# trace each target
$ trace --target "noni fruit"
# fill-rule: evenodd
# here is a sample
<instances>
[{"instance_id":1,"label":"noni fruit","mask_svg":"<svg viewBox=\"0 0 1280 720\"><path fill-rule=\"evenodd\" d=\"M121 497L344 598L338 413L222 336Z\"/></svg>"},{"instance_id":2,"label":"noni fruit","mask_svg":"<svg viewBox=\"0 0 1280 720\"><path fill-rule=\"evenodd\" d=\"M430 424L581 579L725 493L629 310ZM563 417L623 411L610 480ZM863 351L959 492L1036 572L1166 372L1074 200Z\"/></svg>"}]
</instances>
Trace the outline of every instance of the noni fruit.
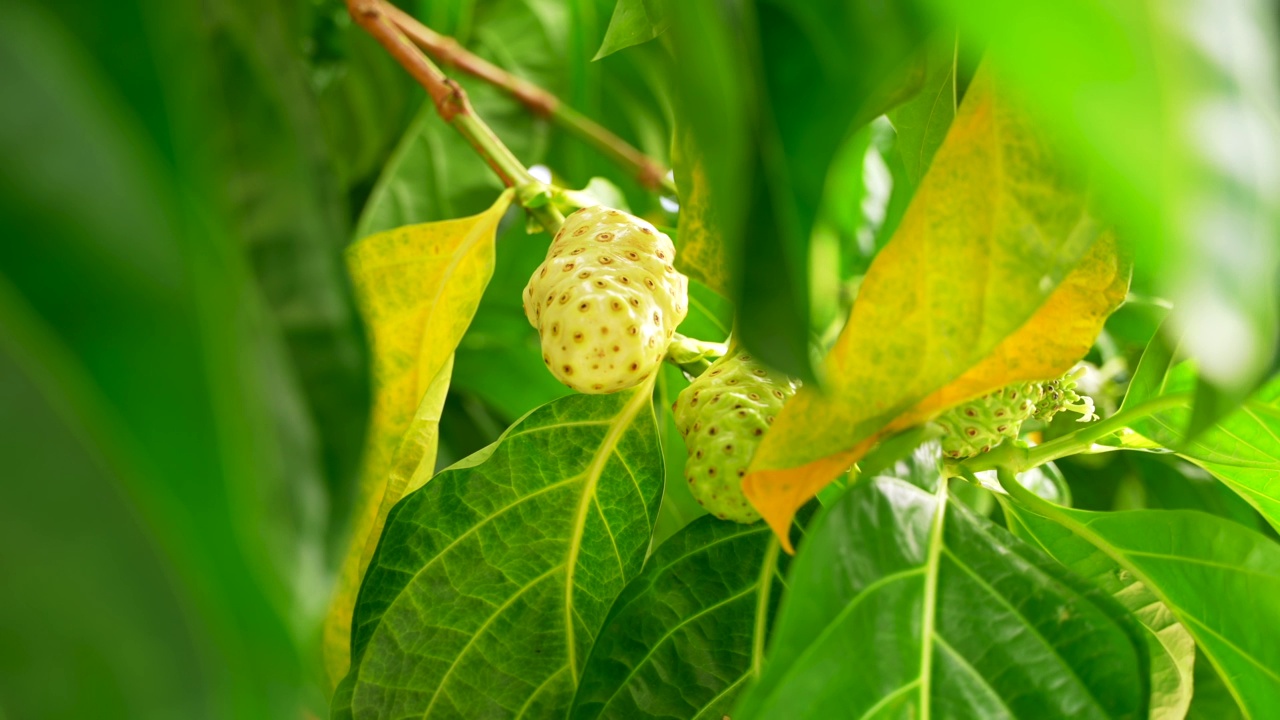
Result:
<instances>
[{"instance_id":1,"label":"noni fruit","mask_svg":"<svg viewBox=\"0 0 1280 720\"><path fill-rule=\"evenodd\" d=\"M943 453L948 458L966 458L988 451L1007 438L1016 438L1024 421L1033 416L1042 392L1040 382L1025 382L1012 384L994 392L951 408L937 417L935 421L943 430L941 441Z\"/></svg>"},{"instance_id":2,"label":"noni fruit","mask_svg":"<svg viewBox=\"0 0 1280 720\"><path fill-rule=\"evenodd\" d=\"M532 276L524 292L524 310L529 321L539 332L544 362L560 382L581 393L611 393L638 385L659 367L677 326L687 314L687 278L673 268L675 250L671 239L644 220L620 211L596 205L572 213L554 238L545 259Z\"/></svg>"},{"instance_id":3,"label":"noni fruit","mask_svg":"<svg viewBox=\"0 0 1280 720\"><path fill-rule=\"evenodd\" d=\"M943 430L941 442L944 455L955 459L971 457L988 451L1007 438L1017 438L1024 422L1032 417L1048 424L1058 412L1071 411L1081 414L1080 423L1096 419L1092 399L1077 392L1077 381L1084 371L1082 365L1060 377L1050 381L1014 383L987 395L954 407L943 413L934 420Z\"/></svg>"},{"instance_id":4,"label":"noni fruit","mask_svg":"<svg viewBox=\"0 0 1280 720\"><path fill-rule=\"evenodd\" d=\"M684 474L696 500L718 518L749 524L759 519L759 515L743 494L741 484L756 448L784 404L796 392L796 384L788 378L763 366L746 353L732 351L714 363L681 393L673 407L676 425L684 437L688 453Z\"/></svg>"}]
</instances>

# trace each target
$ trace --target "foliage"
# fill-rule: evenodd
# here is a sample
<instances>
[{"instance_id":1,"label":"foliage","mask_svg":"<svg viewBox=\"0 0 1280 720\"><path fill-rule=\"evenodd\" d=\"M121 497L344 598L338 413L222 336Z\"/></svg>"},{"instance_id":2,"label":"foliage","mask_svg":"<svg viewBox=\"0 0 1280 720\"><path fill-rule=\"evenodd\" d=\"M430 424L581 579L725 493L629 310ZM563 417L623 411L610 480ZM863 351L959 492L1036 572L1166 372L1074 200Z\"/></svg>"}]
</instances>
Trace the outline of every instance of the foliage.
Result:
<instances>
[{"instance_id":1,"label":"foliage","mask_svg":"<svg viewBox=\"0 0 1280 720\"><path fill-rule=\"evenodd\" d=\"M0 491L0 718L524 717L528 718L1017 717L1269 717L1280 714L1280 219L1278 19L1266 3L845 1L451 0L402 4L404 12L457 41L455 48L553 96L547 106L440 62L465 91L488 150L505 148L546 183L504 183L339 0L16 3L0 7L0 389L7 475ZM671 306L688 311L659 369L620 393L575 394L549 373L521 296L552 242L548 219L594 203L634 214L673 238L675 249ZM755 455L691 461L673 405L731 347L764 363L756 375L803 383L794 398L704 448ZM1047 381L1070 371L1102 419L1026 420L1021 436L968 459L941 456L939 414L1017 383ZM708 516L690 490L719 493L728 467L744 469L745 525ZM734 398L751 397L753 365L732 376Z\"/></svg>"}]
</instances>

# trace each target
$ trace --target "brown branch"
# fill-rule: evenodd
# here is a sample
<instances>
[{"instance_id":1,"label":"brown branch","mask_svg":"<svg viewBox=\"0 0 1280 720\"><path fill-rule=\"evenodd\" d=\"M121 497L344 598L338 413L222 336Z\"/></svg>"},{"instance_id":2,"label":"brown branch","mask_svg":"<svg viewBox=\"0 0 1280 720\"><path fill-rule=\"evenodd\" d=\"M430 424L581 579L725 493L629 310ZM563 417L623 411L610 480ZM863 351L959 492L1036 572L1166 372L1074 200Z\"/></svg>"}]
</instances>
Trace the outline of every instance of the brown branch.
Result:
<instances>
[{"instance_id":1,"label":"brown branch","mask_svg":"<svg viewBox=\"0 0 1280 720\"><path fill-rule=\"evenodd\" d=\"M386 7L386 14L409 38L443 65L456 68L506 91L536 114L546 117L551 115L559 101L554 95L523 79L515 76L488 61L469 52L454 39L440 34L426 26L409 14L388 3Z\"/></svg>"},{"instance_id":2,"label":"brown branch","mask_svg":"<svg viewBox=\"0 0 1280 720\"><path fill-rule=\"evenodd\" d=\"M478 78L507 92L538 116L549 117L630 171L645 188L676 194L676 189L667 176L667 169L603 126L563 103L550 92L501 68L469 51L454 39L441 35L402 10L386 3L385 12L406 36L441 63Z\"/></svg>"},{"instance_id":3,"label":"brown branch","mask_svg":"<svg viewBox=\"0 0 1280 720\"><path fill-rule=\"evenodd\" d=\"M382 0L347 0L348 10L355 21L384 47L428 93L440 117L455 128L508 187L533 185L538 182L473 109L465 91L457 82L447 77L433 61L421 52L392 19L392 14L400 12ZM554 233L564 221L558 211L543 202L536 207L525 208L549 231Z\"/></svg>"}]
</instances>

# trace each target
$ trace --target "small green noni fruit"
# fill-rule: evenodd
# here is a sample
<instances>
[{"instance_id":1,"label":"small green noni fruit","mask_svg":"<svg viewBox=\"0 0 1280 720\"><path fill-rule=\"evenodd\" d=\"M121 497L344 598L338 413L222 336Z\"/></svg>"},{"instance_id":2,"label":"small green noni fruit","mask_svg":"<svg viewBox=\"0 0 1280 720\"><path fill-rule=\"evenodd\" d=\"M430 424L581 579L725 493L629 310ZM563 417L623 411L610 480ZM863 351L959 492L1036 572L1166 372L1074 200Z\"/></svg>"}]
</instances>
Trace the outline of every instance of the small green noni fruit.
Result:
<instances>
[{"instance_id":1,"label":"small green noni fruit","mask_svg":"<svg viewBox=\"0 0 1280 720\"><path fill-rule=\"evenodd\" d=\"M1048 424L1058 412L1069 411L1080 413L1079 423L1097 419L1092 398L1077 393L1077 381L1085 372L1085 366L1079 366L1060 377L1050 381L1014 383L987 395L954 407L938 416L934 421L943 431L941 442L944 455L950 458L968 458L988 451L1007 438L1017 438L1023 423L1032 417Z\"/></svg>"},{"instance_id":2,"label":"small green noni fruit","mask_svg":"<svg viewBox=\"0 0 1280 720\"><path fill-rule=\"evenodd\" d=\"M951 458L966 458L988 451L1007 438L1016 438L1023 422L1033 416L1041 396L1041 385L1037 382L1025 382L1010 385L989 394L953 407L940 415L934 420L942 429L944 433L940 439L944 456Z\"/></svg>"},{"instance_id":3,"label":"small green noni fruit","mask_svg":"<svg viewBox=\"0 0 1280 720\"><path fill-rule=\"evenodd\" d=\"M574 390L588 394L610 393L636 386L658 368L677 326L687 314L687 278L672 266L676 251L670 238L645 221L620 211L596 205L571 214L555 237L545 259L532 276L523 294L526 317L539 332L544 361L556 378Z\"/></svg>"},{"instance_id":4,"label":"small green noni fruit","mask_svg":"<svg viewBox=\"0 0 1280 720\"><path fill-rule=\"evenodd\" d=\"M681 393L673 407L676 426L684 437L688 453L684 471L690 490L697 501L718 518L743 523L755 522L760 516L744 496L741 484L756 448L783 405L796 392L796 384L785 376L769 370L742 351L732 351L714 363Z\"/></svg>"}]
</instances>

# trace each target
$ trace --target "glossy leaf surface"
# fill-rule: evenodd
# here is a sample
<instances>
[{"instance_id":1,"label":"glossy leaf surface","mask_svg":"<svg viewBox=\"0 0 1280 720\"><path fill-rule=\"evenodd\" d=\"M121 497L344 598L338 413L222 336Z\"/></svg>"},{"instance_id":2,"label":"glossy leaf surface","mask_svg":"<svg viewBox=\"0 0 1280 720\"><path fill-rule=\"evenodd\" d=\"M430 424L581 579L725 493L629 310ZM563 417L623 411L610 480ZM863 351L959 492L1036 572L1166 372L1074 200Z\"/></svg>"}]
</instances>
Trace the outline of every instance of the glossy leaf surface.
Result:
<instances>
[{"instance_id":1,"label":"glossy leaf surface","mask_svg":"<svg viewBox=\"0 0 1280 720\"><path fill-rule=\"evenodd\" d=\"M645 571L618 600L589 657L571 716L576 720L632 717L715 718L729 715L738 696L763 665L766 635L785 585L784 576L788 559L765 524L742 525L702 516L673 536L651 558Z\"/></svg>"},{"instance_id":2,"label":"glossy leaf surface","mask_svg":"<svg viewBox=\"0 0 1280 720\"><path fill-rule=\"evenodd\" d=\"M1149 399L1174 394L1185 399L1177 407L1151 415L1135 423L1133 428L1146 439L1169 448L1218 477L1261 513L1275 527L1280 529L1280 376L1271 380L1233 411L1187 442L1184 435L1192 412L1192 399L1197 379L1191 363L1183 363L1173 367L1158 383L1148 383L1131 390L1124 407L1134 407ZM1140 371L1152 368L1151 364L1168 356L1155 357L1150 349L1144 356Z\"/></svg>"},{"instance_id":3,"label":"glossy leaf surface","mask_svg":"<svg viewBox=\"0 0 1280 720\"><path fill-rule=\"evenodd\" d=\"M932 493L902 480L882 477L859 482L817 520L789 574L789 592L782 605L760 681L743 697L733 718L928 717L1040 718L1139 717L1145 716L1145 648L1117 618L1119 609L1105 596L1080 593L1078 580L1012 536L947 498L944 482Z\"/></svg>"},{"instance_id":4,"label":"glossy leaf surface","mask_svg":"<svg viewBox=\"0 0 1280 720\"><path fill-rule=\"evenodd\" d=\"M1016 381L1050 378L1063 372L1088 351L1108 314L1122 301L1128 286L1129 264L1114 239L1089 213L1085 191L1052 151L1051 140L1001 94L991 73L980 72L894 238L877 256L864 281L844 331L823 364L824 388L804 387L784 409L758 451L743 488L775 530L788 526L791 513L886 435L924 421L948 407Z\"/></svg>"},{"instance_id":5,"label":"glossy leaf surface","mask_svg":"<svg viewBox=\"0 0 1280 720\"><path fill-rule=\"evenodd\" d=\"M565 397L537 410L509 429L499 442L448 469L396 506L360 592L353 634L353 667L335 699L335 716L360 718L517 716L552 717L567 712L589 651L615 597L641 572L662 489L662 461L650 400L651 385L633 390L609 395Z\"/></svg>"},{"instance_id":6,"label":"glossy leaf surface","mask_svg":"<svg viewBox=\"0 0 1280 720\"><path fill-rule=\"evenodd\" d=\"M1083 556L1076 541L1062 535L1072 535L1097 549L1150 590L1182 623L1219 672L1248 717L1260 718L1272 716L1280 707L1280 607L1280 544L1230 521L1194 511L1138 511L1098 513L1056 507L1006 483L1023 526L1044 547L1051 548L1065 560Z\"/></svg>"},{"instance_id":7,"label":"glossy leaf surface","mask_svg":"<svg viewBox=\"0 0 1280 720\"><path fill-rule=\"evenodd\" d=\"M1121 568L1107 555L1089 543L1034 514L1026 513L1009 503L1003 503L1009 528L1016 536L1046 553L1112 596L1141 623L1150 659L1151 685L1150 716L1153 720L1184 717L1191 702L1194 686L1195 641L1163 602L1133 574Z\"/></svg>"},{"instance_id":8,"label":"glossy leaf surface","mask_svg":"<svg viewBox=\"0 0 1280 720\"><path fill-rule=\"evenodd\" d=\"M363 238L348 249L348 262L359 306L371 337L374 398L368 445L362 469L351 538L325 625L326 667L334 683L347 671L351 616L359 586L392 505L428 480L434 470L439 417L448 387L454 351L467 328L493 271L495 231L513 196L506 191L488 211L470 218L409 226Z\"/></svg>"}]
</instances>

